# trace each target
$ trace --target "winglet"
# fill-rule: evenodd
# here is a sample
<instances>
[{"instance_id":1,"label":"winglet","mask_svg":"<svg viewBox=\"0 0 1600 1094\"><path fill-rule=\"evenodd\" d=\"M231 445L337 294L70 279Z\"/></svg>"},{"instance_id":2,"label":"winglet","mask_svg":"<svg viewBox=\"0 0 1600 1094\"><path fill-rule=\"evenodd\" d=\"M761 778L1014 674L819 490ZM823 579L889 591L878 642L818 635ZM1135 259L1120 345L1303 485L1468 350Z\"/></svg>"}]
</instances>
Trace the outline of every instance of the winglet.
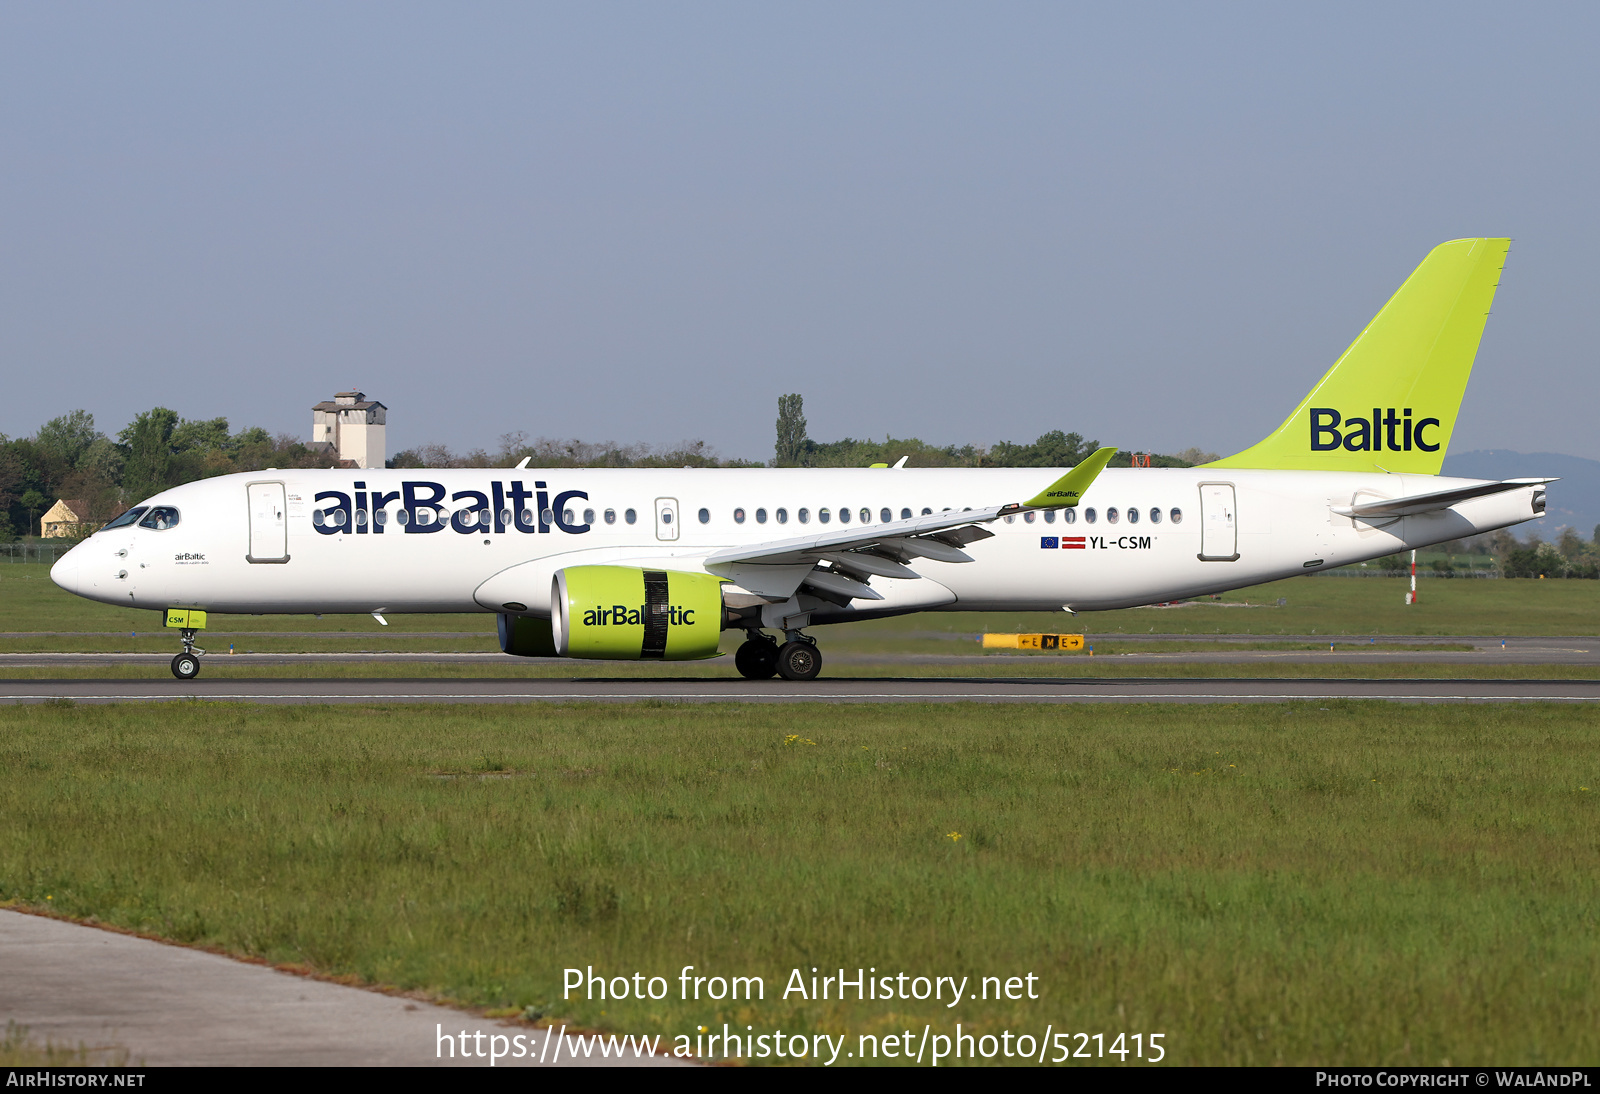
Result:
<instances>
[{"instance_id":1,"label":"winglet","mask_svg":"<svg viewBox=\"0 0 1600 1094\"><path fill-rule=\"evenodd\" d=\"M1036 496L1023 504L1028 508L1060 508L1076 506L1084 493L1103 470L1118 450L1114 447L1106 447L1098 450Z\"/></svg>"}]
</instances>

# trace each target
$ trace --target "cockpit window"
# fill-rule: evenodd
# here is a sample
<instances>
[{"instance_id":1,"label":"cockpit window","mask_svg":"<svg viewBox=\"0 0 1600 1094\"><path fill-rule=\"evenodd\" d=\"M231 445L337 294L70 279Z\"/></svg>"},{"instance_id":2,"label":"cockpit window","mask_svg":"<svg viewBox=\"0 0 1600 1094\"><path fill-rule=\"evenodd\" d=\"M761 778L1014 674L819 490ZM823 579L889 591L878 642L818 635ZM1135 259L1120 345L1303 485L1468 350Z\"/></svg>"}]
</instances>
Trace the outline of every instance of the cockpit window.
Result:
<instances>
[{"instance_id":1,"label":"cockpit window","mask_svg":"<svg viewBox=\"0 0 1600 1094\"><path fill-rule=\"evenodd\" d=\"M141 506L129 509L105 525L105 529L113 529L134 524L149 508Z\"/></svg>"},{"instance_id":2,"label":"cockpit window","mask_svg":"<svg viewBox=\"0 0 1600 1094\"><path fill-rule=\"evenodd\" d=\"M176 526L179 522L179 513L176 508L168 506L157 506L150 509L139 523L140 527L149 528L157 530L165 530Z\"/></svg>"}]
</instances>

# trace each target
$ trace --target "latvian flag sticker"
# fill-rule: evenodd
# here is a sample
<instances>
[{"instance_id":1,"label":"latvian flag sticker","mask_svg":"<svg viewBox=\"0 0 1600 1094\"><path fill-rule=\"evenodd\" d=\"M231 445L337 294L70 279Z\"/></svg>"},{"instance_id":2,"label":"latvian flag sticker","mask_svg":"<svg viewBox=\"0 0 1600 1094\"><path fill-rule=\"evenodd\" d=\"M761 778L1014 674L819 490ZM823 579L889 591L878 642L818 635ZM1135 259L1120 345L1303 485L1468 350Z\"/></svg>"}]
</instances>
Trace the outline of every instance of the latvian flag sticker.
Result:
<instances>
[{"instance_id":1,"label":"latvian flag sticker","mask_svg":"<svg viewBox=\"0 0 1600 1094\"><path fill-rule=\"evenodd\" d=\"M1086 537L1078 536L1076 537L1063 537L1062 542L1062 549L1086 549Z\"/></svg>"}]
</instances>

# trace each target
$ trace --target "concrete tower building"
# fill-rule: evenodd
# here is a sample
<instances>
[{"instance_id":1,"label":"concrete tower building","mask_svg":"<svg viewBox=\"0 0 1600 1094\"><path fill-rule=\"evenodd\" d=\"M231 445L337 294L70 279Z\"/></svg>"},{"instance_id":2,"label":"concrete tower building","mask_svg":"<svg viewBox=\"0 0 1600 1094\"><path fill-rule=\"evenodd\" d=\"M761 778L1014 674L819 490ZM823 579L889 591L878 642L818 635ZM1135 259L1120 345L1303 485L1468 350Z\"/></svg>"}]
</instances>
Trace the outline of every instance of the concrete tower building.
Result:
<instances>
[{"instance_id":1,"label":"concrete tower building","mask_svg":"<svg viewBox=\"0 0 1600 1094\"><path fill-rule=\"evenodd\" d=\"M386 407L382 403L366 400L364 393L357 391L336 393L334 400L317 403L313 408L312 445L329 445L341 459L361 468L383 468L386 460Z\"/></svg>"}]
</instances>

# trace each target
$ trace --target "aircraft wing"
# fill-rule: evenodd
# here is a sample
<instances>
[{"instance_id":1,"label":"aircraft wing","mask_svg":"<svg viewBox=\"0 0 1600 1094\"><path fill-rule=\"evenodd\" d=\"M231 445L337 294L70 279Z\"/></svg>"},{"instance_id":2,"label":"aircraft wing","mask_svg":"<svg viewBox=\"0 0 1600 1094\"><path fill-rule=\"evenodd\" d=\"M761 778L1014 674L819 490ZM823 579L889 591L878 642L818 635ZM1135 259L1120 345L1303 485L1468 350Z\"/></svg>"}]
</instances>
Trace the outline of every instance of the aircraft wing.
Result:
<instances>
[{"instance_id":1,"label":"aircraft wing","mask_svg":"<svg viewBox=\"0 0 1600 1094\"><path fill-rule=\"evenodd\" d=\"M887 523L840 528L810 535L722 549L705 558L706 570L729 578L743 588L767 598L788 599L804 584L827 600L882 600L882 595L869 584L872 576L915 579L921 576L908 564L919 558L950 563L974 561L961 547L994 535L980 525L1029 509L1054 509L1074 506L1117 449L1104 447L1026 503L1012 503L975 510L951 511Z\"/></svg>"},{"instance_id":2,"label":"aircraft wing","mask_svg":"<svg viewBox=\"0 0 1600 1094\"><path fill-rule=\"evenodd\" d=\"M1518 478L1505 480L1479 483L1468 486L1392 499L1378 499L1349 506L1332 508L1335 514L1365 521L1390 519L1442 510L1462 502L1529 486L1543 485L1557 480L1553 478Z\"/></svg>"}]
</instances>

